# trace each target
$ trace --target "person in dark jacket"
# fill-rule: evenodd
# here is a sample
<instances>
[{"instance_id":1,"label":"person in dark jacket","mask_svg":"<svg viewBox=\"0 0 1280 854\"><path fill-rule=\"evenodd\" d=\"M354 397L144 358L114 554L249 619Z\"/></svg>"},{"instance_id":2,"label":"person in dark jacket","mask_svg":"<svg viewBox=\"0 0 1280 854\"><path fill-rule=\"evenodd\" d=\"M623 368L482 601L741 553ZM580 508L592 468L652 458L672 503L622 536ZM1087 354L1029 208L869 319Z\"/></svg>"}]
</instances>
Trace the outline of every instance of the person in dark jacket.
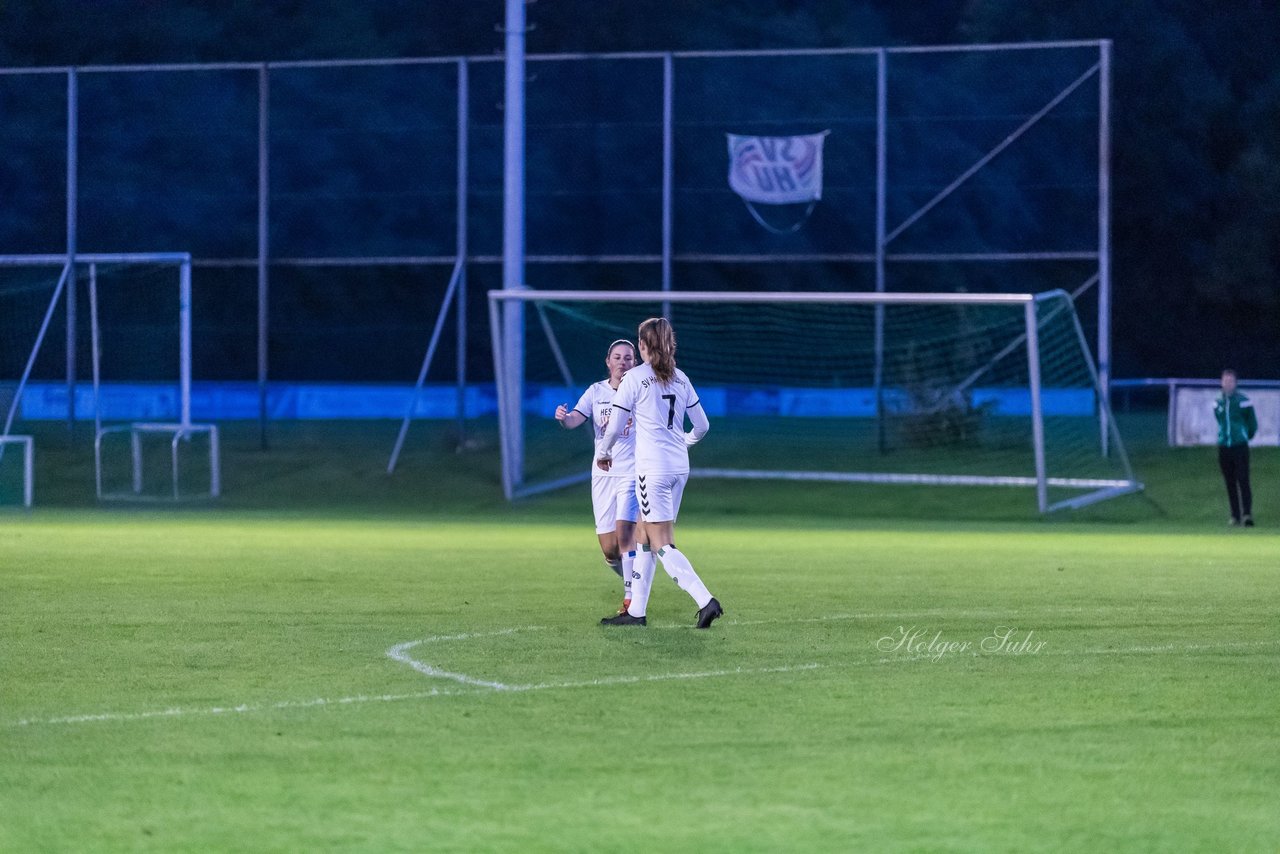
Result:
<instances>
[{"instance_id":1,"label":"person in dark jacket","mask_svg":"<svg viewBox=\"0 0 1280 854\"><path fill-rule=\"evenodd\" d=\"M1252 515L1252 498L1249 475L1249 441L1257 432L1257 418L1253 405L1243 393L1237 390L1237 376L1233 369L1225 369L1221 377L1222 394L1215 400L1214 411L1218 426L1218 460L1227 490L1231 515L1230 524L1251 527L1255 524Z\"/></svg>"}]
</instances>

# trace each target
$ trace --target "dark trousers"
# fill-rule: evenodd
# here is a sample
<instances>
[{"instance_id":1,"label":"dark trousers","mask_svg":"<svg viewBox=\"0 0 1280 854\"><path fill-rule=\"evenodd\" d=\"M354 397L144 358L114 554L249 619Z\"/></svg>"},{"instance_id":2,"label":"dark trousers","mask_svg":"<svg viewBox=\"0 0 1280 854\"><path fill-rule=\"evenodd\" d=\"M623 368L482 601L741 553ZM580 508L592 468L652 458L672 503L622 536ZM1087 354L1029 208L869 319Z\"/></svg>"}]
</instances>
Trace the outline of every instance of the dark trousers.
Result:
<instances>
[{"instance_id":1,"label":"dark trousers","mask_svg":"<svg viewBox=\"0 0 1280 854\"><path fill-rule=\"evenodd\" d=\"M1244 517L1251 516L1252 497L1249 476L1249 448L1246 443L1232 446L1218 446L1219 465L1226 485L1232 519L1239 521Z\"/></svg>"}]
</instances>

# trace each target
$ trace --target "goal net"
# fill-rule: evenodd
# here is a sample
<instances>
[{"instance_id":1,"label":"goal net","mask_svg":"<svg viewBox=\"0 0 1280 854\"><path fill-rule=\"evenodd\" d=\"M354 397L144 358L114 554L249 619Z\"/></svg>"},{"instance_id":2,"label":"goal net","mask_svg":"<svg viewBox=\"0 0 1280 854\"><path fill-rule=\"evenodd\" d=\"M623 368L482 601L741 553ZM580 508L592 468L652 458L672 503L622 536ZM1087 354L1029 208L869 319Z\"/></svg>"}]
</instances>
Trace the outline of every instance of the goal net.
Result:
<instances>
[{"instance_id":1,"label":"goal net","mask_svg":"<svg viewBox=\"0 0 1280 854\"><path fill-rule=\"evenodd\" d=\"M1059 290L1035 295L525 291L489 292L505 494L514 499L588 478L591 453L589 430L567 439L551 416L558 403L572 404L589 384L604 377L604 351L615 338L633 339L640 321L661 314L672 319L678 339L677 361L696 387L714 430L693 456L694 473L703 477L814 480L896 484L1021 487L1030 489L1041 512L1083 505L1140 489L1098 383L1096 372L1069 295Z\"/></svg>"}]
</instances>

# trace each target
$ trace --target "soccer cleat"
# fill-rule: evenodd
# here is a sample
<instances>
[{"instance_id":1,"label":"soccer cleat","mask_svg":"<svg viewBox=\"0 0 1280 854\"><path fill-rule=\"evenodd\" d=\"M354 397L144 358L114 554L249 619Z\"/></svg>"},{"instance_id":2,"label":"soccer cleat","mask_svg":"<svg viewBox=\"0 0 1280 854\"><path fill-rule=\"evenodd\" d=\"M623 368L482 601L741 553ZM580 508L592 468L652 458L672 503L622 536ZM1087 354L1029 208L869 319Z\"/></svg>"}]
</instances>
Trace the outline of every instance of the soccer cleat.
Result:
<instances>
[{"instance_id":1,"label":"soccer cleat","mask_svg":"<svg viewBox=\"0 0 1280 854\"><path fill-rule=\"evenodd\" d=\"M1246 527L1254 527L1255 523L1251 515L1247 515L1243 517L1243 525Z\"/></svg>"},{"instance_id":2,"label":"soccer cleat","mask_svg":"<svg viewBox=\"0 0 1280 854\"><path fill-rule=\"evenodd\" d=\"M621 605L616 613L619 615L627 612L631 601L628 597L627 599L624 599Z\"/></svg>"},{"instance_id":3,"label":"soccer cleat","mask_svg":"<svg viewBox=\"0 0 1280 854\"><path fill-rule=\"evenodd\" d=\"M1229 526L1233 526L1233 527L1242 525L1239 519L1233 517L1228 522Z\"/></svg>"},{"instance_id":4,"label":"soccer cleat","mask_svg":"<svg viewBox=\"0 0 1280 854\"><path fill-rule=\"evenodd\" d=\"M647 619L645 616L635 617L625 610L615 616L603 618L600 620L601 625L616 626L636 625L643 626L647 626Z\"/></svg>"},{"instance_id":5,"label":"soccer cleat","mask_svg":"<svg viewBox=\"0 0 1280 854\"><path fill-rule=\"evenodd\" d=\"M701 629L705 629L709 628L714 620L722 616L724 612L718 600L713 597L707 604L697 612L696 623L696 628Z\"/></svg>"}]
</instances>

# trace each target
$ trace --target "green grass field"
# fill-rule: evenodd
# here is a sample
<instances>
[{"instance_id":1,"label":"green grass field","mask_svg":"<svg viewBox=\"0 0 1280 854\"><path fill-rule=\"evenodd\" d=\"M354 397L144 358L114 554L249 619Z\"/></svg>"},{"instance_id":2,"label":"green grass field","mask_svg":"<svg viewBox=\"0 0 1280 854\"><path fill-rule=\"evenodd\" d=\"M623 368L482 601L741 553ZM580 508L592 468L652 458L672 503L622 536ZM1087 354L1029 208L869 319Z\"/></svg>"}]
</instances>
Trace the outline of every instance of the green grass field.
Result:
<instances>
[{"instance_id":1,"label":"green grass field","mask_svg":"<svg viewBox=\"0 0 1280 854\"><path fill-rule=\"evenodd\" d=\"M78 444L47 436L38 487L55 507L0 513L0 850L342 850L1083 851L1273 851L1280 836L1280 669L1276 567L1280 565L1280 526L1271 516L1280 462L1270 450L1255 454L1259 529L1228 531L1210 451L1168 452L1154 440L1132 443L1148 494L1040 520L1026 492L699 482L690 485L678 541L728 611L709 633L691 630L694 604L659 572L647 629L603 629L595 624L618 600L591 533L585 487L508 508L497 493L491 452L445 453L444 430L420 436L398 477L379 475L389 443L340 428L314 434L282 428L269 455L254 451L248 433L228 437L226 500L171 509L93 509L84 495L88 469Z\"/></svg>"}]
</instances>

